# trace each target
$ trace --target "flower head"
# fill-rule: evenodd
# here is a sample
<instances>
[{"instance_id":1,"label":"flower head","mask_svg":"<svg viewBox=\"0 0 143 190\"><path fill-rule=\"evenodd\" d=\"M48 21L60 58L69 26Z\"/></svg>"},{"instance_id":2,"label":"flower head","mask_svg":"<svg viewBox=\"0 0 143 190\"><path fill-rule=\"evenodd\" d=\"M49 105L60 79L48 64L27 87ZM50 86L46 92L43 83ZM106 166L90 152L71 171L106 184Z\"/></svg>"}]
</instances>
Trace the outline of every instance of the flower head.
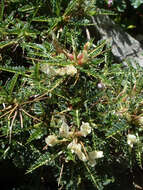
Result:
<instances>
[{"instance_id":1,"label":"flower head","mask_svg":"<svg viewBox=\"0 0 143 190\"><path fill-rule=\"evenodd\" d=\"M86 122L82 122L82 124L80 128L80 132L82 136L86 137L87 135L91 133L91 128L88 122L84 123Z\"/></svg>"},{"instance_id":2,"label":"flower head","mask_svg":"<svg viewBox=\"0 0 143 190\"><path fill-rule=\"evenodd\" d=\"M66 71L67 76L68 75L72 75L72 76L76 74L77 73L77 69L72 65L68 65L65 67Z\"/></svg>"},{"instance_id":3,"label":"flower head","mask_svg":"<svg viewBox=\"0 0 143 190\"><path fill-rule=\"evenodd\" d=\"M45 141L48 146L53 146L59 142L57 138L57 136L53 135L49 135L49 136L45 138Z\"/></svg>"},{"instance_id":4,"label":"flower head","mask_svg":"<svg viewBox=\"0 0 143 190\"><path fill-rule=\"evenodd\" d=\"M128 134L127 137L127 143L132 149L133 145L133 144L137 143L137 139L135 135L131 134Z\"/></svg>"}]
</instances>

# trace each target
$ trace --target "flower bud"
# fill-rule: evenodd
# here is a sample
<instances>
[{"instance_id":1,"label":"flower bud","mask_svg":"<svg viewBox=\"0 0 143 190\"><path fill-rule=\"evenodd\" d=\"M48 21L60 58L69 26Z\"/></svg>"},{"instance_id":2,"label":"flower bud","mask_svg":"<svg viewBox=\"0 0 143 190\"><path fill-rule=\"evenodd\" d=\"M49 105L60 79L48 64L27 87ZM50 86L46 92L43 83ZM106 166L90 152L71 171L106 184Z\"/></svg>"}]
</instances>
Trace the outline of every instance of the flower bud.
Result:
<instances>
[{"instance_id":1,"label":"flower bud","mask_svg":"<svg viewBox=\"0 0 143 190\"><path fill-rule=\"evenodd\" d=\"M74 60L74 55L72 54L67 53L67 56L71 61Z\"/></svg>"},{"instance_id":2,"label":"flower bud","mask_svg":"<svg viewBox=\"0 0 143 190\"><path fill-rule=\"evenodd\" d=\"M82 50L84 51L78 55L77 58L78 61L77 61L79 65L81 65L87 62L88 58L87 51L86 50Z\"/></svg>"},{"instance_id":3,"label":"flower bud","mask_svg":"<svg viewBox=\"0 0 143 190\"><path fill-rule=\"evenodd\" d=\"M79 53L77 57L78 64L81 65L82 64L83 54L84 53Z\"/></svg>"},{"instance_id":4,"label":"flower bud","mask_svg":"<svg viewBox=\"0 0 143 190\"><path fill-rule=\"evenodd\" d=\"M84 50L86 50L86 52L89 48L91 44L89 43L91 42L87 42L84 46Z\"/></svg>"},{"instance_id":5,"label":"flower bud","mask_svg":"<svg viewBox=\"0 0 143 190\"><path fill-rule=\"evenodd\" d=\"M108 7L111 7L113 3L113 0L108 0Z\"/></svg>"},{"instance_id":6,"label":"flower bud","mask_svg":"<svg viewBox=\"0 0 143 190\"><path fill-rule=\"evenodd\" d=\"M59 131L59 135L62 137L68 137L69 135L69 126L63 121L62 125L61 126Z\"/></svg>"},{"instance_id":7,"label":"flower bud","mask_svg":"<svg viewBox=\"0 0 143 190\"><path fill-rule=\"evenodd\" d=\"M49 136L45 138L45 141L47 145L52 147L52 146L56 145L59 141L58 142L57 136L53 135L49 135Z\"/></svg>"}]
</instances>

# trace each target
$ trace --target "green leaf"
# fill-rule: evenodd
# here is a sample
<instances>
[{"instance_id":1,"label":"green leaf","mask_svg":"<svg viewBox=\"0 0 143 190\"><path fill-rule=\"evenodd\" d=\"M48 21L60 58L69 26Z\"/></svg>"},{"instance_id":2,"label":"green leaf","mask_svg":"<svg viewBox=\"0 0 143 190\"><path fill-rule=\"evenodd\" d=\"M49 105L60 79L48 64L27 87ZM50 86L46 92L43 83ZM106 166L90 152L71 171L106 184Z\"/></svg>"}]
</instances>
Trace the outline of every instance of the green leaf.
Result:
<instances>
[{"instance_id":1,"label":"green leaf","mask_svg":"<svg viewBox=\"0 0 143 190\"><path fill-rule=\"evenodd\" d=\"M31 132L30 137L28 139L26 144L28 144L32 142L34 140L40 139L43 135L43 130L41 130L41 128L42 122L39 123L35 125L34 124L34 128Z\"/></svg>"},{"instance_id":2,"label":"green leaf","mask_svg":"<svg viewBox=\"0 0 143 190\"><path fill-rule=\"evenodd\" d=\"M105 133L107 139L108 138L109 138L117 134L127 130L129 127L127 123L123 121L116 123L113 124L113 127L109 128L106 134Z\"/></svg>"},{"instance_id":3,"label":"green leaf","mask_svg":"<svg viewBox=\"0 0 143 190\"><path fill-rule=\"evenodd\" d=\"M99 43L95 49L91 51L91 54L90 52L89 56L94 57L98 56L98 55L102 54L102 51L107 42L106 40L101 40L103 41L99 41Z\"/></svg>"},{"instance_id":4,"label":"green leaf","mask_svg":"<svg viewBox=\"0 0 143 190\"><path fill-rule=\"evenodd\" d=\"M90 62L94 65L98 65L104 62L105 62L105 58L97 58L95 59L94 59Z\"/></svg>"},{"instance_id":5,"label":"green leaf","mask_svg":"<svg viewBox=\"0 0 143 190\"><path fill-rule=\"evenodd\" d=\"M0 49L4 49L3 48L17 43L17 41L11 40L12 41L8 40L10 41L4 41L0 42Z\"/></svg>"},{"instance_id":6,"label":"green leaf","mask_svg":"<svg viewBox=\"0 0 143 190\"><path fill-rule=\"evenodd\" d=\"M19 75L20 74L16 73L15 74L9 83L8 88L8 93L11 95L13 91L17 81Z\"/></svg>"},{"instance_id":7,"label":"green leaf","mask_svg":"<svg viewBox=\"0 0 143 190\"><path fill-rule=\"evenodd\" d=\"M143 0L129 0L131 1L131 5L135 8L138 8L143 2Z\"/></svg>"},{"instance_id":8,"label":"green leaf","mask_svg":"<svg viewBox=\"0 0 143 190\"><path fill-rule=\"evenodd\" d=\"M22 7L20 8L18 8L19 13L20 12L26 12L31 11L35 9L35 6L30 5L26 5Z\"/></svg>"},{"instance_id":9,"label":"green leaf","mask_svg":"<svg viewBox=\"0 0 143 190\"><path fill-rule=\"evenodd\" d=\"M0 70L9 72L18 74L22 75L27 76L29 77L30 76L26 74L26 71L24 67L23 66L21 67L17 67L5 66L1 67L3 66L0 66Z\"/></svg>"},{"instance_id":10,"label":"green leaf","mask_svg":"<svg viewBox=\"0 0 143 190\"><path fill-rule=\"evenodd\" d=\"M50 153L48 152L40 156L38 160L32 165L26 173L27 174L32 172L36 169L44 165L46 165L52 163L56 158L62 154L62 151L56 154L56 152L54 155L50 155Z\"/></svg>"},{"instance_id":11,"label":"green leaf","mask_svg":"<svg viewBox=\"0 0 143 190\"><path fill-rule=\"evenodd\" d=\"M21 46L24 48L30 48L41 51L46 51L46 48L41 44L31 43L27 43L23 42L25 43L21 43Z\"/></svg>"},{"instance_id":12,"label":"green leaf","mask_svg":"<svg viewBox=\"0 0 143 190\"><path fill-rule=\"evenodd\" d=\"M0 13L0 21L4 20L3 19L4 11L5 5L4 0L1 0L1 4Z\"/></svg>"}]
</instances>

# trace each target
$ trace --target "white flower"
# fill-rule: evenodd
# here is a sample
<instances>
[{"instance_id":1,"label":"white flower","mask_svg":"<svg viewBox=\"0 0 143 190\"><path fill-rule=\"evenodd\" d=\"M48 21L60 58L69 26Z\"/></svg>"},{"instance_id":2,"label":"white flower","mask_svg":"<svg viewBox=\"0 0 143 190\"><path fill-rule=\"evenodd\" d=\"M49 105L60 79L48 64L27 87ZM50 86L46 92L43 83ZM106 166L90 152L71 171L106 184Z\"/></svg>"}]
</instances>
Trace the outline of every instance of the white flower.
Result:
<instances>
[{"instance_id":1,"label":"white flower","mask_svg":"<svg viewBox=\"0 0 143 190\"><path fill-rule=\"evenodd\" d=\"M69 126L63 121L61 126L59 130L59 135L62 137L68 137L69 135Z\"/></svg>"},{"instance_id":2,"label":"white flower","mask_svg":"<svg viewBox=\"0 0 143 190\"><path fill-rule=\"evenodd\" d=\"M54 76L58 75L63 76L67 74L68 75L75 75L77 73L77 69L72 65L68 65L64 67L59 68L55 68L52 66L48 64L42 64L40 67L41 71L45 73L50 76Z\"/></svg>"},{"instance_id":3,"label":"white flower","mask_svg":"<svg viewBox=\"0 0 143 190\"><path fill-rule=\"evenodd\" d=\"M88 122L84 123L86 122L82 122L82 124L80 128L80 132L82 136L86 137L87 135L91 133L91 128Z\"/></svg>"},{"instance_id":4,"label":"white flower","mask_svg":"<svg viewBox=\"0 0 143 190\"><path fill-rule=\"evenodd\" d=\"M77 154L78 158L84 162L88 161L87 160L87 159L84 153L82 152L78 152Z\"/></svg>"},{"instance_id":5,"label":"white flower","mask_svg":"<svg viewBox=\"0 0 143 190\"><path fill-rule=\"evenodd\" d=\"M85 161L83 162L87 161L87 159L85 155L82 151L81 149L81 147L82 149L81 144L75 142L77 141L73 140L68 146L67 148L71 150L71 152L76 154L80 160Z\"/></svg>"},{"instance_id":6,"label":"white flower","mask_svg":"<svg viewBox=\"0 0 143 190\"><path fill-rule=\"evenodd\" d=\"M66 71L67 72L65 67L61 67L63 68L55 69L56 75L58 75L62 76L66 75Z\"/></svg>"},{"instance_id":7,"label":"white flower","mask_svg":"<svg viewBox=\"0 0 143 190\"><path fill-rule=\"evenodd\" d=\"M51 66L48 64L43 64L40 66L40 70L46 74L50 76L52 76L56 75L56 72L53 66Z\"/></svg>"},{"instance_id":8,"label":"white flower","mask_svg":"<svg viewBox=\"0 0 143 190\"><path fill-rule=\"evenodd\" d=\"M53 146L59 142L56 136L54 135L49 135L49 136L45 138L45 141L48 146Z\"/></svg>"},{"instance_id":9,"label":"white flower","mask_svg":"<svg viewBox=\"0 0 143 190\"><path fill-rule=\"evenodd\" d=\"M77 141L73 140L68 146L67 148L72 150L70 151L73 153L77 153L81 152L81 147L82 149L81 144L75 142Z\"/></svg>"},{"instance_id":10,"label":"white flower","mask_svg":"<svg viewBox=\"0 0 143 190\"><path fill-rule=\"evenodd\" d=\"M133 145L133 144L137 143L137 139L135 135L131 134L128 134L127 137L127 143L132 149Z\"/></svg>"},{"instance_id":11,"label":"white flower","mask_svg":"<svg viewBox=\"0 0 143 190\"><path fill-rule=\"evenodd\" d=\"M138 121L140 125L143 125L143 117L139 117Z\"/></svg>"},{"instance_id":12,"label":"white flower","mask_svg":"<svg viewBox=\"0 0 143 190\"><path fill-rule=\"evenodd\" d=\"M104 151L91 151L93 152L89 152L89 159L92 159L90 160L95 159L96 159L104 157L103 152Z\"/></svg>"},{"instance_id":13,"label":"white flower","mask_svg":"<svg viewBox=\"0 0 143 190\"><path fill-rule=\"evenodd\" d=\"M92 167L94 167L96 163L96 159L104 157L103 152L104 151L91 151L93 152L89 152L88 157L89 157L89 161L88 164Z\"/></svg>"},{"instance_id":14,"label":"white flower","mask_svg":"<svg viewBox=\"0 0 143 190\"><path fill-rule=\"evenodd\" d=\"M64 68L66 68L66 74L69 75L75 75L77 73L77 69L72 65L68 65Z\"/></svg>"},{"instance_id":15,"label":"white flower","mask_svg":"<svg viewBox=\"0 0 143 190\"><path fill-rule=\"evenodd\" d=\"M62 76L67 74L68 75L75 75L77 73L77 69L72 65L67 65L67 66L57 69L55 69L56 76L57 75L58 75Z\"/></svg>"}]
</instances>

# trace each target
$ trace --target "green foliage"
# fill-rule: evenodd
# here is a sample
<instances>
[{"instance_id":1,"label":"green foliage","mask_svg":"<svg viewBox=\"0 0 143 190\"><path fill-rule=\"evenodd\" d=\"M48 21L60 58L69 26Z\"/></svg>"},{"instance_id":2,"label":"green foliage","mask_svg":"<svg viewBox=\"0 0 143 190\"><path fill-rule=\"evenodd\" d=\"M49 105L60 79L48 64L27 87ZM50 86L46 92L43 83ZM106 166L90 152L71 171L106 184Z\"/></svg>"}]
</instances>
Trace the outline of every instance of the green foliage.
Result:
<instances>
[{"instance_id":1,"label":"green foliage","mask_svg":"<svg viewBox=\"0 0 143 190\"><path fill-rule=\"evenodd\" d=\"M131 3L131 4L134 8L138 8L142 3L143 5L143 1L141 0L132 0Z\"/></svg>"},{"instance_id":2,"label":"green foliage","mask_svg":"<svg viewBox=\"0 0 143 190\"><path fill-rule=\"evenodd\" d=\"M118 0L114 0L110 2L109 0L103 1L101 1L97 0L96 2L98 6L103 6L103 4L105 8L105 4L109 6L108 7L114 6L117 10L121 12L125 11L127 7L129 4L135 8L135 9L140 7L143 3L143 1L141 0L131 0L127 1L123 0L119 1Z\"/></svg>"},{"instance_id":3,"label":"green foliage","mask_svg":"<svg viewBox=\"0 0 143 190\"><path fill-rule=\"evenodd\" d=\"M8 1L1 1L0 26L0 115L0 155L1 161L9 160L17 167L24 169L24 172L30 173L34 176L38 170L39 179L46 181L47 175L44 171L48 169L48 176L54 179L55 186L66 189L103 189L111 183L116 183L116 177L113 172L114 170L114 165L118 163L125 170L129 168L132 169L136 164L142 169L142 113L142 89L143 81L141 68L134 69L130 66L124 68L122 65L113 63L109 47L105 40L98 41L94 39L87 40L85 28L92 25L91 16L98 14L116 14L112 11L98 8L103 3L97 1L79 0L74 0L66 1L64 0L36 1L10 0ZM130 143L129 145L128 134L134 134L138 140ZM50 143L49 138L54 138ZM19 189L23 189L22 185Z\"/></svg>"}]
</instances>

